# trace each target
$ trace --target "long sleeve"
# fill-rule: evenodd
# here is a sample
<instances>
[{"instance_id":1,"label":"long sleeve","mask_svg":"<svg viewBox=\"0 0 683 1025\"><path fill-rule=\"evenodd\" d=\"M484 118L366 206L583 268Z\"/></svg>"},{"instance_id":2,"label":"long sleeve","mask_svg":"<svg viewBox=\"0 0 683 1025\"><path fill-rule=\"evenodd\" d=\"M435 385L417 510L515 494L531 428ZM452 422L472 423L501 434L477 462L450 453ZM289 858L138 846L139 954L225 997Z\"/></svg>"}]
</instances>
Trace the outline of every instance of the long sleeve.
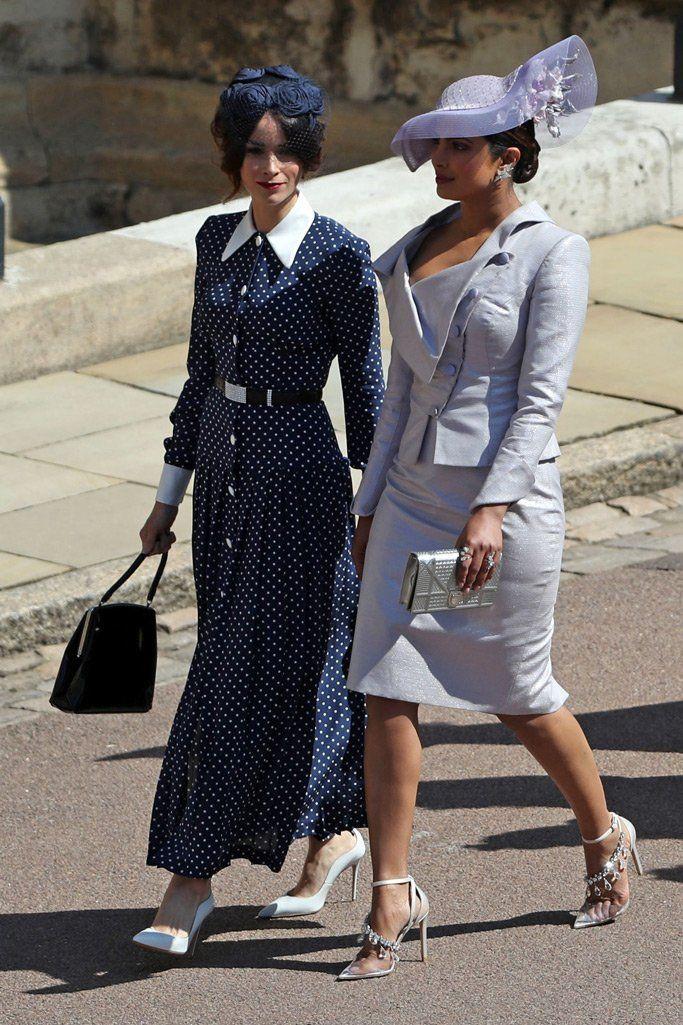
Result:
<instances>
[{"instance_id":1,"label":"long sleeve","mask_svg":"<svg viewBox=\"0 0 683 1025\"><path fill-rule=\"evenodd\" d=\"M385 486L387 473L397 452L410 410L410 394L413 378L412 371L393 344L387 378L387 385L378 425L374 437L366 469L363 474L362 480L351 506L351 512L359 516L372 515L375 510Z\"/></svg>"},{"instance_id":2,"label":"long sleeve","mask_svg":"<svg viewBox=\"0 0 683 1025\"><path fill-rule=\"evenodd\" d=\"M197 263L194 282L194 295L187 360L187 377L175 406L168 417L173 427L172 434L164 439L164 464L156 496L157 500L168 504L178 505L182 500L195 466L200 414L208 391L212 384L215 372L214 356L207 336L202 298L202 273L203 253L202 236L211 218L207 218L195 237L197 252Z\"/></svg>"},{"instance_id":3,"label":"long sleeve","mask_svg":"<svg viewBox=\"0 0 683 1025\"><path fill-rule=\"evenodd\" d=\"M339 252L336 264L333 290L327 300L335 346L338 356L343 398L348 457L351 467L362 469L366 466L375 429L378 422L384 390L384 382L382 366L377 286L367 242L358 239L353 248L346 244Z\"/></svg>"},{"instance_id":4,"label":"long sleeve","mask_svg":"<svg viewBox=\"0 0 683 1025\"><path fill-rule=\"evenodd\" d=\"M575 233L559 240L546 256L536 275L530 300L525 346L518 383L518 403L483 485L470 506L470 511L483 504L509 504L524 497L532 488L539 459L553 434L566 394L576 351L586 317L589 281L590 249L586 239Z\"/></svg>"}]
</instances>

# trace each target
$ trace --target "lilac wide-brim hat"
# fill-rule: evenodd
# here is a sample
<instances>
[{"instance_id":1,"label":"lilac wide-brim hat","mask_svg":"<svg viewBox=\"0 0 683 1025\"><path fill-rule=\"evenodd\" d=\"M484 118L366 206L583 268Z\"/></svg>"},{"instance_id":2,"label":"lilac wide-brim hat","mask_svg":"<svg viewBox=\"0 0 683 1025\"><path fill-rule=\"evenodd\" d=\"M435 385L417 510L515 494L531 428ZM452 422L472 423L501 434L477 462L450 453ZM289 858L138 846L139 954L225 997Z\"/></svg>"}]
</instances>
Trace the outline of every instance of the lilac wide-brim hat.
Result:
<instances>
[{"instance_id":1,"label":"lilac wide-brim hat","mask_svg":"<svg viewBox=\"0 0 683 1025\"><path fill-rule=\"evenodd\" d=\"M532 118L535 123L536 139L542 147L561 145L576 137L590 119L597 95L597 74L587 46L579 35L571 35L534 55L505 77L486 75L471 76L454 82L444 90L435 109L411 118L402 125L391 142L392 151L403 158L412 172L429 159L435 139L491 135L511 129Z\"/></svg>"}]
</instances>

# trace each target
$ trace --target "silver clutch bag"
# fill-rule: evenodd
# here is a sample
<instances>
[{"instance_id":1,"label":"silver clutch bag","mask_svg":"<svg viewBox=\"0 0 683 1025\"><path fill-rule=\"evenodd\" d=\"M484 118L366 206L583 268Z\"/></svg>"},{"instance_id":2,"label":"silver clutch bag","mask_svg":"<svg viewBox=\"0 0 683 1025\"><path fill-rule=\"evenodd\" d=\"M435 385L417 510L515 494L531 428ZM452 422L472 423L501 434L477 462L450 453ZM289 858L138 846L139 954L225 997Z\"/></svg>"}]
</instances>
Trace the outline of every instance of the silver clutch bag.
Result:
<instances>
[{"instance_id":1,"label":"silver clutch bag","mask_svg":"<svg viewBox=\"0 0 683 1025\"><path fill-rule=\"evenodd\" d=\"M498 586L500 571L500 560L487 584L476 591L471 590L466 596L457 584L456 575L461 549L455 547L450 549L430 552L413 552L409 554L400 593L399 600L412 613L431 613L439 611L478 608L492 605Z\"/></svg>"}]
</instances>

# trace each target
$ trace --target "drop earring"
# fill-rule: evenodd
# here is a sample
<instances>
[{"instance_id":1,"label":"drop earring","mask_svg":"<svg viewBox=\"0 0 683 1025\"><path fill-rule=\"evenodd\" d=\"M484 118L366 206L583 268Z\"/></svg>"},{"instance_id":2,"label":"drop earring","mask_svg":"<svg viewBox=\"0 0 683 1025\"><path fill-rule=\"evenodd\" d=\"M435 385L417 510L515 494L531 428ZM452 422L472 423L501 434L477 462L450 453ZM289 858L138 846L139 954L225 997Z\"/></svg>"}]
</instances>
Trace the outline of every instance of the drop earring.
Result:
<instances>
[{"instance_id":1,"label":"drop earring","mask_svg":"<svg viewBox=\"0 0 683 1025\"><path fill-rule=\"evenodd\" d=\"M493 180L495 182L510 178L512 177L514 166L515 168L515 162L503 165L497 170Z\"/></svg>"}]
</instances>

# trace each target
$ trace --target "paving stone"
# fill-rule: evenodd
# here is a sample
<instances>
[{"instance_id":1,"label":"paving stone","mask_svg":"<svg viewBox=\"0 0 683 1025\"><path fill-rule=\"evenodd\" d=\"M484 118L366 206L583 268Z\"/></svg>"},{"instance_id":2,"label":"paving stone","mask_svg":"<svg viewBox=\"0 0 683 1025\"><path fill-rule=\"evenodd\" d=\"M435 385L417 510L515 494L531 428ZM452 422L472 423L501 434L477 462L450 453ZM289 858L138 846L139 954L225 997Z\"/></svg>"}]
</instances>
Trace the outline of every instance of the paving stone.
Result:
<instances>
[{"instance_id":1,"label":"paving stone","mask_svg":"<svg viewBox=\"0 0 683 1025\"><path fill-rule=\"evenodd\" d=\"M28 696L20 695L16 697L8 707L26 709L36 712L52 712L59 711L50 704L48 694L38 692Z\"/></svg>"},{"instance_id":2,"label":"paving stone","mask_svg":"<svg viewBox=\"0 0 683 1025\"><path fill-rule=\"evenodd\" d=\"M64 564L22 556L0 550L0 589L9 588L66 572L70 567Z\"/></svg>"},{"instance_id":3,"label":"paving stone","mask_svg":"<svg viewBox=\"0 0 683 1025\"><path fill-rule=\"evenodd\" d=\"M658 423L657 428L661 431L675 437L683 438L683 416L678 416L674 417L670 417Z\"/></svg>"},{"instance_id":4,"label":"paving stone","mask_svg":"<svg viewBox=\"0 0 683 1025\"><path fill-rule=\"evenodd\" d=\"M38 459L0 453L0 478L2 485L0 492L0 513L22 508L100 487L105 487L114 482L113 477L100 475L99 469L107 464L101 461L96 472L85 472L65 466L52 465Z\"/></svg>"},{"instance_id":5,"label":"paving stone","mask_svg":"<svg viewBox=\"0 0 683 1025\"><path fill-rule=\"evenodd\" d=\"M38 645L35 650L37 651L44 660L50 660L61 659L63 653L67 642L63 642L43 645Z\"/></svg>"},{"instance_id":6,"label":"paving stone","mask_svg":"<svg viewBox=\"0 0 683 1025\"><path fill-rule=\"evenodd\" d=\"M596 304L589 306L585 327L569 382L572 388L668 407L673 412L683 409L683 360L679 357L683 346L683 322L612 306Z\"/></svg>"},{"instance_id":7,"label":"paving stone","mask_svg":"<svg viewBox=\"0 0 683 1025\"><path fill-rule=\"evenodd\" d=\"M160 655L157 659L156 675L155 679L156 683L160 683L169 682L175 680L182 680L187 674L187 665L181 660L172 659Z\"/></svg>"},{"instance_id":8,"label":"paving stone","mask_svg":"<svg viewBox=\"0 0 683 1025\"><path fill-rule=\"evenodd\" d=\"M625 535L629 535L652 530L658 528L658 521L652 517L642 516L633 516L616 524L615 534L618 536Z\"/></svg>"},{"instance_id":9,"label":"paving stone","mask_svg":"<svg viewBox=\"0 0 683 1025\"><path fill-rule=\"evenodd\" d=\"M196 630L187 629L172 633L160 630L157 637L158 649L166 651L181 651L189 645L196 646L197 636Z\"/></svg>"},{"instance_id":10,"label":"paving stone","mask_svg":"<svg viewBox=\"0 0 683 1025\"><path fill-rule=\"evenodd\" d=\"M624 515L622 519L614 522L596 523L567 529L567 535L572 539L596 543L616 536L629 535L654 529L658 526L658 521L650 517L629 517Z\"/></svg>"},{"instance_id":11,"label":"paving stone","mask_svg":"<svg viewBox=\"0 0 683 1025\"><path fill-rule=\"evenodd\" d=\"M596 301L653 313L662 318L683 318L683 291L680 286L680 267L683 263L683 234L664 225L654 224L637 229L613 234L593 239L590 244L592 257L591 264L590 297ZM650 352L648 343L647 353L649 360Z\"/></svg>"},{"instance_id":12,"label":"paving stone","mask_svg":"<svg viewBox=\"0 0 683 1025\"><path fill-rule=\"evenodd\" d=\"M650 537L674 537L679 535L683 535L683 521L664 522L658 521L660 525L655 528L647 531L645 536ZM634 543L638 544L638 537L633 538Z\"/></svg>"},{"instance_id":13,"label":"paving stone","mask_svg":"<svg viewBox=\"0 0 683 1025\"><path fill-rule=\"evenodd\" d=\"M170 434L172 428L167 416L147 419L28 450L25 454L35 460L44 460L43 465L54 464L71 468L69 472L86 471L93 475L97 470L106 470L108 484L125 480L157 487L163 464L163 439ZM187 495L192 494L192 487L188 486Z\"/></svg>"},{"instance_id":14,"label":"paving stone","mask_svg":"<svg viewBox=\"0 0 683 1025\"><path fill-rule=\"evenodd\" d=\"M29 687L23 687L15 691L8 692L2 696L3 705L10 707L18 706L22 704L24 700L30 700L41 697L44 693L38 685L35 679Z\"/></svg>"},{"instance_id":15,"label":"paving stone","mask_svg":"<svg viewBox=\"0 0 683 1025\"><path fill-rule=\"evenodd\" d=\"M41 656L32 650L11 655L0 657L0 677L5 677L11 674L31 669L42 661Z\"/></svg>"},{"instance_id":16,"label":"paving stone","mask_svg":"<svg viewBox=\"0 0 683 1025\"><path fill-rule=\"evenodd\" d=\"M683 571L683 554L667 553L642 566L646 570L661 570L675 572L679 572Z\"/></svg>"},{"instance_id":17,"label":"paving stone","mask_svg":"<svg viewBox=\"0 0 683 1025\"><path fill-rule=\"evenodd\" d=\"M616 535L615 524L611 523L591 523L576 527L567 527L567 537L575 541L597 543L612 538Z\"/></svg>"},{"instance_id":18,"label":"paving stone","mask_svg":"<svg viewBox=\"0 0 683 1025\"><path fill-rule=\"evenodd\" d=\"M614 499L608 500L606 504L613 507L621 509L631 516L647 516L652 513L666 509L668 507L663 502L648 495L626 495Z\"/></svg>"},{"instance_id":19,"label":"paving stone","mask_svg":"<svg viewBox=\"0 0 683 1025\"><path fill-rule=\"evenodd\" d=\"M123 483L0 515L0 534L4 548L16 554L56 561L60 560L74 567L84 567L125 556L134 557L140 550L139 530L152 509L154 498L154 489L142 485ZM183 502L172 527L179 541L189 540L191 533L191 503ZM140 569L137 575L147 579L144 569Z\"/></svg>"},{"instance_id":20,"label":"paving stone","mask_svg":"<svg viewBox=\"0 0 683 1025\"><path fill-rule=\"evenodd\" d=\"M584 551L580 552L576 549L569 553L563 564L562 569L566 572L574 574L584 574L602 572L620 567L647 561L653 558L652 553L643 549L630 547L626 548L595 544L584 546Z\"/></svg>"},{"instance_id":21,"label":"paving stone","mask_svg":"<svg viewBox=\"0 0 683 1025\"><path fill-rule=\"evenodd\" d=\"M3 440L3 451L10 453L23 452L28 449L123 424L168 415L169 397L70 371L64 371L2 386L0 412L0 435Z\"/></svg>"},{"instance_id":22,"label":"paving stone","mask_svg":"<svg viewBox=\"0 0 683 1025\"><path fill-rule=\"evenodd\" d=\"M655 497L659 498L667 505L672 508L683 505L683 482L658 491L654 493Z\"/></svg>"},{"instance_id":23,"label":"paving stone","mask_svg":"<svg viewBox=\"0 0 683 1025\"><path fill-rule=\"evenodd\" d=\"M620 549L629 548L641 550L664 551L675 554L683 553L683 534L675 534L677 535L662 537L653 537L649 535L639 535L637 539L621 538L615 538L605 543L609 546Z\"/></svg>"},{"instance_id":24,"label":"paving stone","mask_svg":"<svg viewBox=\"0 0 683 1025\"><path fill-rule=\"evenodd\" d=\"M677 506L673 508L669 508L662 512L659 512L653 515L660 523L669 524L683 524L683 506Z\"/></svg>"},{"instance_id":25,"label":"paving stone","mask_svg":"<svg viewBox=\"0 0 683 1025\"><path fill-rule=\"evenodd\" d=\"M79 373L105 378L175 397L179 395L187 375L186 365L187 351L187 343L180 343L105 361L82 368Z\"/></svg>"},{"instance_id":26,"label":"paving stone","mask_svg":"<svg viewBox=\"0 0 683 1025\"><path fill-rule=\"evenodd\" d=\"M617 510L610 507L604 502L596 502L570 510L566 514L566 520L567 526L576 527L587 525L593 525L599 523L615 523L625 518L624 514Z\"/></svg>"},{"instance_id":27,"label":"paving stone","mask_svg":"<svg viewBox=\"0 0 683 1025\"><path fill-rule=\"evenodd\" d=\"M167 633L176 633L180 631L184 631L197 626L197 606L189 606L169 613L165 613L157 617L157 624L159 629Z\"/></svg>"},{"instance_id":28,"label":"paving stone","mask_svg":"<svg viewBox=\"0 0 683 1025\"><path fill-rule=\"evenodd\" d=\"M40 677L33 669L21 672L13 673L7 676L0 678L0 695L12 694L36 690L37 686L40 681Z\"/></svg>"},{"instance_id":29,"label":"paving stone","mask_svg":"<svg viewBox=\"0 0 683 1025\"><path fill-rule=\"evenodd\" d=\"M638 425L675 419L670 410L654 405L617 397L569 388L561 411L557 421L556 432L560 446L590 437L606 435L614 431Z\"/></svg>"},{"instance_id":30,"label":"paving stone","mask_svg":"<svg viewBox=\"0 0 683 1025\"><path fill-rule=\"evenodd\" d=\"M43 662L35 670L40 680L54 680L56 678L61 662L61 655L60 658Z\"/></svg>"}]
</instances>

